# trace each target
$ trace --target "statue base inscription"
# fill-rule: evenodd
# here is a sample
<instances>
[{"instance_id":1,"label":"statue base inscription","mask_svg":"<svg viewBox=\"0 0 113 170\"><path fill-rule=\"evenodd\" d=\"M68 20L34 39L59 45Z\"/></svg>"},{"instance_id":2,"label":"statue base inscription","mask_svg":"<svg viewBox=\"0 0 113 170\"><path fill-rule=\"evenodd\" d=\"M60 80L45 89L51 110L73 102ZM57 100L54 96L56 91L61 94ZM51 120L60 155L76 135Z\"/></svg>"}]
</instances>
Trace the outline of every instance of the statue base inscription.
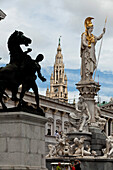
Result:
<instances>
[{"instance_id":1,"label":"statue base inscription","mask_svg":"<svg viewBox=\"0 0 113 170\"><path fill-rule=\"evenodd\" d=\"M45 164L45 124L47 120L44 117L24 112L20 111L22 112L14 112L6 113L8 112L0 113L0 169L6 169L4 170L15 169L22 170L26 169L33 170L47 170Z\"/></svg>"}]
</instances>

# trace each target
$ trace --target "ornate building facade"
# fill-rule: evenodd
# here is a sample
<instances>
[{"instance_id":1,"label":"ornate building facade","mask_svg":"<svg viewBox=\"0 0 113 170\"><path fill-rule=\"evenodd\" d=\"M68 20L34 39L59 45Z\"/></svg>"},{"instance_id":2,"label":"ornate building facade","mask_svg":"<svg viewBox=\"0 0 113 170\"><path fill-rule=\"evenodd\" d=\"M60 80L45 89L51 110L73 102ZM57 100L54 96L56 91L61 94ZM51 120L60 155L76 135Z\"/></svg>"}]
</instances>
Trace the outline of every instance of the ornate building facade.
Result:
<instances>
[{"instance_id":1,"label":"ornate building facade","mask_svg":"<svg viewBox=\"0 0 113 170\"><path fill-rule=\"evenodd\" d=\"M59 101L55 99L50 98L45 96L40 95L39 97L40 99L40 107L44 110L45 114L46 119L47 117L47 122L45 126L45 130L46 150L46 154L48 151L48 144L55 144L56 142L55 135L54 137L55 133L56 130L68 133L70 128L70 119L69 117L70 113L74 113L76 116L77 112L75 105ZM113 132L113 100L111 103L105 104L101 106L100 107L102 117L106 119L107 120L104 131L106 134L107 135L111 135ZM24 99L27 103L33 107L36 107L35 97L33 93L31 92L27 92L24 97ZM5 103L8 108L10 107L14 107L15 106L15 102L14 102L10 99L6 100L4 100ZM11 96L11 92L7 91L7 92L10 98ZM1 105L0 103L0 107L1 109ZM48 135L48 131L50 132Z\"/></svg>"},{"instance_id":2,"label":"ornate building facade","mask_svg":"<svg viewBox=\"0 0 113 170\"><path fill-rule=\"evenodd\" d=\"M65 73L64 74L64 69L63 56L61 52L62 51L60 43L60 39L59 37L59 42L57 50L57 53L55 59L54 67L54 71L51 75L50 82L50 92L48 87L47 89L46 94L46 96L54 99L58 99L60 101L64 102L68 102L68 98L67 83L67 77Z\"/></svg>"}]
</instances>

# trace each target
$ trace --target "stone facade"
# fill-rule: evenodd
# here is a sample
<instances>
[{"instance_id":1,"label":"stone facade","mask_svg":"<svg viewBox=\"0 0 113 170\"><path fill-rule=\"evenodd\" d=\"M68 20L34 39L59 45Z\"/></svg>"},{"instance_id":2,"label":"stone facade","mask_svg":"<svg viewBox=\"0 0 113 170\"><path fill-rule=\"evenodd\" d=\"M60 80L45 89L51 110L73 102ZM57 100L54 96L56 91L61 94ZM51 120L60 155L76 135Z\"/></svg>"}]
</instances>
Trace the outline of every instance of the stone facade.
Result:
<instances>
[{"instance_id":1,"label":"stone facade","mask_svg":"<svg viewBox=\"0 0 113 170\"><path fill-rule=\"evenodd\" d=\"M102 105L101 107L100 105L102 116L106 118L107 122L106 120L105 132L107 136L110 136L113 132L113 101L110 102L110 103Z\"/></svg>"},{"instance_id":2,"label":"stone facade","mask_svg":"<svg viewBox=\"0 0 113 170\"><path fill-rule=\"evenodd\" d=\"M40 107L44 110L47 120L47 122L45 126L45 133L47 141L49 141L53 143L55 143L55 138L54 136L55 130L64 131L68 133L69 131L70 123L69 114L71 113L75 113L76 115L76 110L75 105L59 101L57 99L53 99L45 96L40 95ZM113 102L106 104L100 107L101 111L102 117L107 119L106 125L104 130L106 135L110 135L113 131L112 126L113 128ZM34 94L31 92L27 92L24 98L24 100L34 107L36 106L35 101ZM5 100L7 107L12 107L16 104L13 102L9 99L10 100ZM48 134L48 129L52 130L50 135L46 135ZM11 95L9 91L8 93L9 97Z\"/></svg>"},{"instance_id":3,"label":"stone facade","mask_svg":"<svg viewBox=\"0 0 113 170\"><path fill-rule=\"evenodd\" d=\"M61 53L60 39L59 37L59 42L57 50L57 53L55 59L54 69L54 73L51 74L50 83L50 92L48 87L47 89L46 94L46 96L54 99L58 99L59 101L68 102L68 98L67 83L67 77L65 73L64 75L64 70L63 55Z\"/></svg>"},{"instance_id":4,"label":"stone facade","mask_svg":"<svg viewBox=\"0 0 113 170\"><path fill-rule=\"evenodd\" d=\"M57 99L53 99L45 96L40 95L39 98L40 98L39 103L41 108L44 110L46 118L47 118L47 123L45 125L45 132L46 138L45 136L46 144L46 154L48 151L48 144L50 143L55 144L56 142L55 137L54 135L56 130L66 132L66 133L69 132L69 125L70 127L69 118L69 114L75 112L75 105L59 101ZM24 100L30 105L33 107L37 107L36 106L34 95L32 92L29 92L25 94ZM7 107L13 107L17 104L15 103L9 99L6 100L4 100L5 103ZM11 95L11 92L9 91L7 91L7 92L10 98ZM48 135L48 131L52 132Z\"/></svg>"}]
</instances>

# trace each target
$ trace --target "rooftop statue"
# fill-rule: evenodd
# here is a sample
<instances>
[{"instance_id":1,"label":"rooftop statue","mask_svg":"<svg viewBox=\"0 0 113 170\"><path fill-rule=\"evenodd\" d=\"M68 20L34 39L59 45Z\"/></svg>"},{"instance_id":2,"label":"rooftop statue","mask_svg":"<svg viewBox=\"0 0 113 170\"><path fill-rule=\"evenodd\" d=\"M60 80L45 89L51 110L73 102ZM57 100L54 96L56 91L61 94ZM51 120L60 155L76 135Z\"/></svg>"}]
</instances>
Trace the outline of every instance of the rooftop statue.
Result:
<instances>
[{"instance_id":1,"label":"rooftop statue","mask_svg":"<svg viewBox=\"0 0 113 170\"><path fill-rule=\"evenodd\" d=\"M12 100L14 101L18 100L17 97L18 89L21 84L22 84L22 92L21 90L19 101L18 108L21 108L23 105L23 99L25 92L32 88L35 94L35 98L37 106L37 110L39 111L43 111L39 108L39 98L38 89L37 85L35 81L37 77L35 74L37 71L38 76L42 82L46 81L46 79L42 76L41 71L41 67L39 63L40 62L43 60L44 56L41 54L38 55L34 61L28 54L31 50L30 48L27 49L24 53L20 46L21 45L29 46L27 45L31 44L31 39L24 36L23 32L17 31L16 31L9 37L8 42L8 48L10 52L10 63L8 64L4 67L0 68L0 101L4 110L8 109L7 108L2 99L4 94L7 95L5 92L5 89L7 89L11 90L12 94Z\"/></svg>"},{"instance_id":2,"label":"rooftop statue","mask_svg":"<svg viewBox=\"0 0 113 170\"><path fill-rule=\"evenodd\" d=\"M92 23L91 20L95 18L89 17L85 19L85 31L86 32L82 33L81 38L81 51L80 49L81 53L80 55L81 57L81 81L93 81L93 78L92 77L95 70L97 66L97 62L95 52L95 46L98 40L100 40L103 36L103 35L105 32L105 28L103 29L103 33L99 36L98 37L92 34L93 28L94 28Z\"/></svg>"}]
</instances>

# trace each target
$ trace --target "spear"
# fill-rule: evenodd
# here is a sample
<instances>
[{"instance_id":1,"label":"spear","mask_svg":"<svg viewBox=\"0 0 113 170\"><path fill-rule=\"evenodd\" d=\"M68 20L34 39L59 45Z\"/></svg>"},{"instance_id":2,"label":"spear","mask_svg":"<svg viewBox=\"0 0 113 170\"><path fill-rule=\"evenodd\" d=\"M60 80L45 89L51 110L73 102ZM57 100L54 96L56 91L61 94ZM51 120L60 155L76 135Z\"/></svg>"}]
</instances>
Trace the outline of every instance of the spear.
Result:
<instances>
[{"instance_id":1,"label":"spear","mask_svg":"<svg viewBox=\"0 0 113 170\"><path fill-rule=\"evenodd\" d=\"M103 35L102 37L99 50L97 62L97 65L98 66L100 55L101 50L103 41ZM105 30L107 20L107 16L105 20L104 28ZM97 69L97 67L96 67L94 78L94 82L95 80Z\"/></svg>"}]
</instances>

